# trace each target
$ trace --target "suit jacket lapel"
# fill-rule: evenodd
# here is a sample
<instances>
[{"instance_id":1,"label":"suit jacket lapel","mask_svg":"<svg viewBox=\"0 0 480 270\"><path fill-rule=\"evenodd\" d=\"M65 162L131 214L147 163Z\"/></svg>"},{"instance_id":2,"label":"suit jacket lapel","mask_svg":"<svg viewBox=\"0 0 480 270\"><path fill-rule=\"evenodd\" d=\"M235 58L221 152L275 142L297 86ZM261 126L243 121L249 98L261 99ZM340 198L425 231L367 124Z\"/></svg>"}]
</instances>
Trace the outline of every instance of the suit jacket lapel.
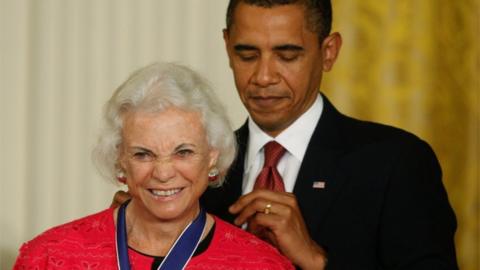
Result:
<instances>
[{"instance_id":1,"label":"suit jacket lapel","mask_svg":"<svg viewBox=\"0 0 480 270\"><path fill-rule=\"evenodd\" d=\"M294 194L297 195L297 200L308 228L310 232L318 231L318 227L326 217L332 203L343 183L345 179L336 177L336 165L345 150L341 137L341 133L339 129L339 122L344 118L333 106L324 95L323 97L324 103L323 113L311 138L298 175L294 189ZM324 188L314 188L314 182L324 182Z\"/></svg>"},{"instance_id":2,"label":"suit jacket lapel","mask_svg":"<svg viewBox=\"0 0 480 270\"><path fill-rule=\"evenodd\" d=\"M237 139L238 147L237 152L237 156L229 171L227 178L226 177L227 181L229 192L232 198L232 203L238 199L241 195L242 191L242 187L244 168L244 164L249 134L248 129L248 122L247 122L235 132Z\"/></svg>"},{"instance_id":3,"label":"suit jacket lapel","mask_svg":"<svg viewBox=\"0 0 480 270\"><path fill-rule=\"evenodd\" d=\"M345 150L341 137L342 133L339 128L339 124L346 118L337 111L324 95L323 97L324 105L322 115L313 134L306 152L295 184L294 191L305 221L310 232L318 231L318 227L326 217L331 204L336 195L344 182L343 178L336 177L336 165ZM232 223L234 218L228 211L228 207L232 204L241 196L244 168L244 163L249 135L248 126L246 122L241 128L236 131L238 146L238 154L227 175L225 183L222 187L213 189L208 189L204 195L203 202L206 209L210 212ZM325 181L325 188L321 189L313 188L314 182Z\"/></svg>"}]
</instances>

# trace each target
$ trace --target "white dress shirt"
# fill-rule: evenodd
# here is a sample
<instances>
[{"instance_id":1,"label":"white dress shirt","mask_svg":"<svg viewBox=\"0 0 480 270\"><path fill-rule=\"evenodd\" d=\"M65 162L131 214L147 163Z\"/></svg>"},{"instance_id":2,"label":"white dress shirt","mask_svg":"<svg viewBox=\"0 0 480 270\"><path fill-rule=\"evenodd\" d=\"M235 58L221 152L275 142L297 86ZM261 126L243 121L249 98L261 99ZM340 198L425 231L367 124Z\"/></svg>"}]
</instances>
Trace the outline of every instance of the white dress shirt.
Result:
<instances>
[{"instance_id":1,"label":"white dress shirt","mask_svg":"<svg viewBox=\"0 0 480 270\"><path fill-rule=\"evenodd\" d=\"M262 131L254 121L250 117L248 121L249 133L246 156L245 158L242 194L248 193L252 191L257 177L263 167L264 159L264 152L263 148L265 144L271 141L275 141L280 144L286 149L285 153L277 164L277 169L283 179L286 192L293 192L294 185L309 142L322 113L323 109L323 100L320 93L311 107L286 129L274 138Z\"/></svg>"}]
</instances>

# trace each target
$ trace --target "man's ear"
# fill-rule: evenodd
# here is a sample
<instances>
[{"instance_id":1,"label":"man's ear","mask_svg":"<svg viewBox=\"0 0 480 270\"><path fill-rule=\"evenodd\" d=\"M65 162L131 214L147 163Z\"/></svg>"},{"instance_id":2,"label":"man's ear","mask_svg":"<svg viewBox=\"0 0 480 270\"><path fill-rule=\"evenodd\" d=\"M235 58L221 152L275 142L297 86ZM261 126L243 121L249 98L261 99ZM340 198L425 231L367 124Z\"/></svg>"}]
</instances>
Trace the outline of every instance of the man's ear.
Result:
<instances>
[{"instance_id":1,"label":"man's ear","mask_svg":"<svg viewBox=\"0 0 480 270\"><path fill-rule=\"evenodd\" d=\"M223 29L223 37L228 58L229 58L229 65L232 69L231 53L229 49L229 33L228 29Z\"/></svg>"},{"instance_id":2,"label":"man's ear","mask_svg":"<svg viewBox=\"0 0 480 270\"><path fill-rule=\"evenodd\" d=\"M225 43L227 43L229 36L228 30L226 28L222 30L223 36L223 40L224 38Z\"/></svg>"},{"instance_id":3,"label":"man's ear","mask_svg":"<svg viewBox=\"0 0 480 270\"><path fill-rule=\"evenodd\" d=\"M342 43L342 38L340 34L341 33L335 32L325 38L322 43L323 65L323 71L327 72L331 70L338 56Z\"/></svg>"}]
</instances>

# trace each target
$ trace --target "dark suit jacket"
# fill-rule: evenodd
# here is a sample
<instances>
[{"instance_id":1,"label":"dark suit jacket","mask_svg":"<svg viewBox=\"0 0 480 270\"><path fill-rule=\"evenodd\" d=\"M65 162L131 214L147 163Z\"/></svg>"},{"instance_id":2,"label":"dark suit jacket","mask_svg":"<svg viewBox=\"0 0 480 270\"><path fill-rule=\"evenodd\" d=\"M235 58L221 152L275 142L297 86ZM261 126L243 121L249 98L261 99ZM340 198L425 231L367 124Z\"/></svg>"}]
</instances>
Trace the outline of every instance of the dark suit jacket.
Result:
<instances>
[{"instance_id":1,"label":"dark suit jacket","mask_svg":"<svg viewBox=\"0 0 480 270\"><path fill-rule=\"evenodd\" d=\"M456 220L441 179L441 170L435 155L429 145L415 136L402 130L387 126L353 119L339 113L324 96L324 110L310 141L293 190L312 238L327 250L329 260L327 269L414 269L423 270L458 269L456 259L453 239L456 228ZM248 139L248 127L245 123L236 133L239 145L239 154L231 168L223 186L216 189L209 189L201 199L206 210L232 223L233 217L227 209L241 194L245 152ZM325 189L316 189L312 187L314 181L325 181Z\"/></svg>"}]
</instances>

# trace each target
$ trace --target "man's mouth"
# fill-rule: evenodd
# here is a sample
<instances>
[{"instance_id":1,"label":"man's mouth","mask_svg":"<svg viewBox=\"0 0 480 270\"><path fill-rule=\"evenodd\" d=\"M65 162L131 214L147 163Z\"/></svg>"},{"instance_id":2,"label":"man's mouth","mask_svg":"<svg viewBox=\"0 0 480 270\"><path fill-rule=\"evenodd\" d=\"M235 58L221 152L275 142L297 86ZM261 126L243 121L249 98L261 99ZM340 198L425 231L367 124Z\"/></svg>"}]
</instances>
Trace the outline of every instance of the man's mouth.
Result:
<instances>
[{"instance_id":1,"label":"man's mouth","mask_svg":"<svg viewBox=\"0 0 480 270\"><path fill-rule=\"evenodd\" d=\"M283 97L275 96L253 96L255 97L251 97L251 101L255 104L260 107L269 107L273 106L277 104L283 100Z\"/></svg>"}]
</instances>

